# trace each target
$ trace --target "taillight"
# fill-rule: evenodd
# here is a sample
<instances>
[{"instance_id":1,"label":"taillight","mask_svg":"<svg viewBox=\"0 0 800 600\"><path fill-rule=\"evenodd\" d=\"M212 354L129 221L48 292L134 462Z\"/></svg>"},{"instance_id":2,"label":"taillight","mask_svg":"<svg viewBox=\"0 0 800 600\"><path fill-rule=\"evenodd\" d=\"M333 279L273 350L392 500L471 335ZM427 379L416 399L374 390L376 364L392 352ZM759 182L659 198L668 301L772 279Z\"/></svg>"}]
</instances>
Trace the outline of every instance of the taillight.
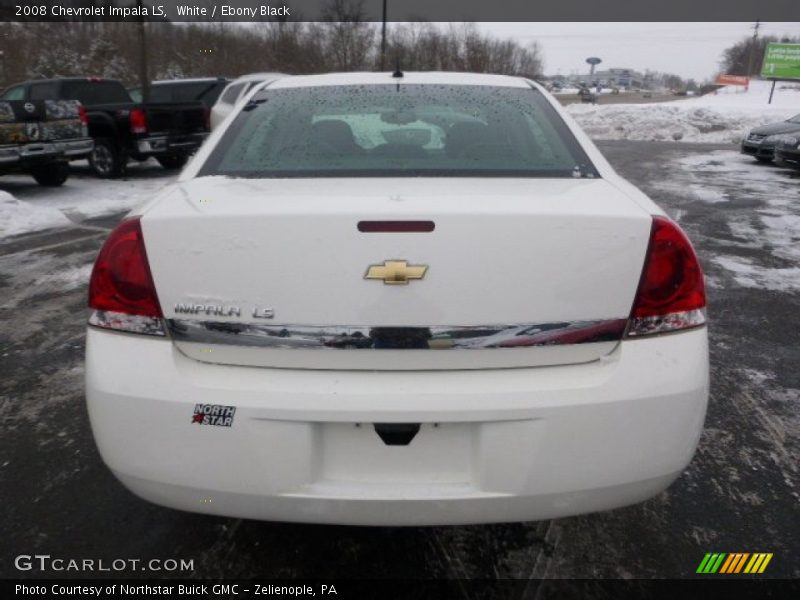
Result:
<instances>
[{"instance_id":1,"label":"taillight","mask_svg":"<svg viewBox=\"0 0 800 600\"><path fill-rule=\"evenodd\" d=\"M649 245L640 282L630 317L628 336L639 336L657 334L696 327L704 324L706 300L703 273L696 255L688 239L680 228L666 217L654 216Z\"/></svg>"},{"instance_id":2,"label":"taillight","mask_svg":"<svg viewBox=\"0 0 800 600\"><path fill-rule=\"evenodd\" d=\"M205 109L204 107L204 127L205 131L210 131L211 129L210 120L211 112L210 108L206 107Z\"/></svg>"},{"instance_id":3,"label":"taillight","mask_svg":"<svg viewBox=\"0 0 800 600\"><path fill-rule=\"evenodd\" d=\"M81 122L84 126L88 126L88 118L86 108L81 104L79 104L78 109L79 114L79 118Z\"/></svg>"},{"instance_id":4,"label":"taillight","mask_svg":"<svg viewBox=\"0 0 800 600\"><path fill-rule=\"evenodd\" d=\"M88 117L86 109L83 105L79 103L78 107L78 111L79 119L82 125L83 133L84 137L88 135Z\"/></svg>"},{"instance_id":5,"label":"taillight","mask_svg":"<svg viewBox=\"0 0 800 600\"><path fill-rule=\"evenodd\" d=\"M146 114L144 110L140 108L131 109L129 116L130 130L132 134L142 134L147 133L147 127Z\"/></svg>"},{"instance_id":6,"label":"taillight","mask_svg":"<svg viewBox=\"0 0 800 600\"><path fill-rule=\"evenodd\" d=\"M148 262L139 217L123 220L111 233L104 244L95 262L89 285L89 307L95 310L88 321L95 326L118 330L155 335L164 335L161 310Z\"/></svg>"}]
</instances>

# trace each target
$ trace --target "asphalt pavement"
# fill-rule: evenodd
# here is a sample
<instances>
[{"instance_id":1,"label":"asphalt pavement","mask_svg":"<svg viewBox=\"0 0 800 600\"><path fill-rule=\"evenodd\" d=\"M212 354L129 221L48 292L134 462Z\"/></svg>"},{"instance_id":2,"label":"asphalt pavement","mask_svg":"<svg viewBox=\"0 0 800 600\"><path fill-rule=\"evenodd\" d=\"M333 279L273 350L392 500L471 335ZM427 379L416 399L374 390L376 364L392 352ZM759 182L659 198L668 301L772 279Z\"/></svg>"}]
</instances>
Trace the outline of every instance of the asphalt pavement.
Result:
<instances>
[{"instance_id":1,"label":"asphalt pavement","mask_svg":"<svg viewBox=\"0 0 800 600\"><path fill-rule=\"evenodd\" d=\"M769 203L779 198L783 216L800 215L799 174L772 168L748 171L753 187L715 166L713 157L728 156L731 146L646 142L608 142L599 145L614 166L677 218L693 239L708 277L711 354L711 396L706 425L697 454L685 473L666 492L644 503L612 511L544 522L433 528L368 528L285 524L210 517L157 507L138 499L119 484L102 463L92 439L83 396L83 368L86 286L89 267L107 232L122 215L76 221L72 227L0 240L0 486L4 508L0 515L0 578L78 576L74 573L17 571L13 559L20 554L45 554L65 558L128 559L191 559L194 569L176 575L197 578L241 577L284 578L542 578L691 577L706 552L771 552L775 555L763 577L800 577L800 292L791 284L781 285L780 276L792 274L791 250L755 217L776 208ZM771 269L776 277L768 285L748 284L747 274L730 269L737 264ZM702 201L688 189L716 191L725 201ZM164 573L130 571L96 576L155 577ZM687 180L686 169L707 160L709 166ZM532 597L532 588L521 587L520 597ZM18 186L13 194L24 198L25 190Z\"/></svg>"}]
</instances>

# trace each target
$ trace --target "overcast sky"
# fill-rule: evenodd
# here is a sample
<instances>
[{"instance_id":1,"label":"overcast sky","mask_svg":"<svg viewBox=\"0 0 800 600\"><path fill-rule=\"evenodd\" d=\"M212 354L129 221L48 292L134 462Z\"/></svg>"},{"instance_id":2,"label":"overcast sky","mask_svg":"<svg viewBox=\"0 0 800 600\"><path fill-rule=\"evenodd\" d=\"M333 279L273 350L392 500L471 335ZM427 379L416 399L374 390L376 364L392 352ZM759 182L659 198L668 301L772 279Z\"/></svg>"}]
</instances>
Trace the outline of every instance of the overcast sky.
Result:
<instances>
[{"instance_id":1,"label":"overcast sky","mask_svg":"<svg viewBox=\"0 0 800 600\"><path fill-rule=\"evenodd\" d=\"M544 54L545 74L550 75L588 72L589 66L584 62L587 57L595 55L604 61L597 69L613 67L635 69L643 72L646 68L675 74L700 81L711 77L718 71L720 58L725 48L753 33L753 23L591 23L478 23L482 31L502 37L510 37L524 44L534 41L539 42ZM785 35L800 36L800 23L762 23L759 33L765 35Z\"/></svg>"}]
</instances>

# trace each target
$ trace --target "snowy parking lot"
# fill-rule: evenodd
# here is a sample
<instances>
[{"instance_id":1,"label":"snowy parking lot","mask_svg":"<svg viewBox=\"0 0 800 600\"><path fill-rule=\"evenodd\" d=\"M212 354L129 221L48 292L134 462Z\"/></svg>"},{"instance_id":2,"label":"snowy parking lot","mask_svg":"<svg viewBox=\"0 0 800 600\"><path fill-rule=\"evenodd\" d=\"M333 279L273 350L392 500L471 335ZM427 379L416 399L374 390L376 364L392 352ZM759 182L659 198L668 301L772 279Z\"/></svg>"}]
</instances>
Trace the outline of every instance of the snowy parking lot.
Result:
<instances>
[{"instance_id":1,"label":"snowy parking lot","mask_svg":"<svg viewBox=\"0 0 800 600\"><path fill-rule=\"evenodd\" d=\"M0 179L0 238L73 225L94 218L126 212L173 179L176 172L163 170L154 160L139 164L134 163L129 167L127 179L121 180L108 180L102 183L92 176L88 165L85 161L73 163L71 179L61 188L38 187L28 176L6 176Z\"/></svg>"},{"instance_id":2,"label":"snowy parking lot","mask_svg":"<svg viewBox=\"0 0 800 600\"><path fill-rule=\"evenodd\" d=\"M370 529L261 523L180 513L146 503L127 492L104 467L92 440L83 399L83 360L86 288L92 262L108 230L133 206L147 199L175 176L154 164L134 165L125 180L100 181L79 164L63 189L40 188L27 177L0 177L0 415L5 429L0 441L0 483L5 491L6 509L0 518L5 547L64 556L117 557L121 556L194 558L194 577L512 577L690 577L705 553L717 549L774 552L769 577L800 577L800 566L790 558L800 555L800 368L800 172L760 164L740 153L731 140L742 134L743 106L736 112L719 107L641 108L576 106L571 112L598 141L599 147L618 171L647 193L686 229L700 256L708 282L712 389L706 425L695 460L668 491L645 503L608 512L537 523L442 528ZM678 142L666 125L663 140L631 133L649 128L645 119L660 119L674 111L715 111L729 120L703 138L687 116ZM800 113L800 106L782 101L765 118ZM0 574L9 578L9 563L2 564ZM636 122L631 113L647 109ZM769 538L770 547L753 547Z\"/></svg>"}]
</instances>

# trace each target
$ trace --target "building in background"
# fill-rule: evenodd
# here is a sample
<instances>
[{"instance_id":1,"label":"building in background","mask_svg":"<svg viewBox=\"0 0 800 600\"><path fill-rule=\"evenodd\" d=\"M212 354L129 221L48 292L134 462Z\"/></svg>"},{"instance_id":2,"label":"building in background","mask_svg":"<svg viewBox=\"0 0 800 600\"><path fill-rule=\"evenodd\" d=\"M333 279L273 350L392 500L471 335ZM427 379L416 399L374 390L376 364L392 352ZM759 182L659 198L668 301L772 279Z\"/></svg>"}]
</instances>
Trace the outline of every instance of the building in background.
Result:
<instances>
[{"instance_id":1,"label":"building in background","mask_svg":"<svg viewBox=\"0 0 800 600\"><path fill-rule=\"evenodd\" d=\"M610 68L606 70L596 71L592 74L573 75L569 78L571 83L575 85L583 85L589 87L600 85L604 87L613 87L625 89L645 88L645 78L643 74L632 69L624 68Z\"/></svg>"}]
</instances>

